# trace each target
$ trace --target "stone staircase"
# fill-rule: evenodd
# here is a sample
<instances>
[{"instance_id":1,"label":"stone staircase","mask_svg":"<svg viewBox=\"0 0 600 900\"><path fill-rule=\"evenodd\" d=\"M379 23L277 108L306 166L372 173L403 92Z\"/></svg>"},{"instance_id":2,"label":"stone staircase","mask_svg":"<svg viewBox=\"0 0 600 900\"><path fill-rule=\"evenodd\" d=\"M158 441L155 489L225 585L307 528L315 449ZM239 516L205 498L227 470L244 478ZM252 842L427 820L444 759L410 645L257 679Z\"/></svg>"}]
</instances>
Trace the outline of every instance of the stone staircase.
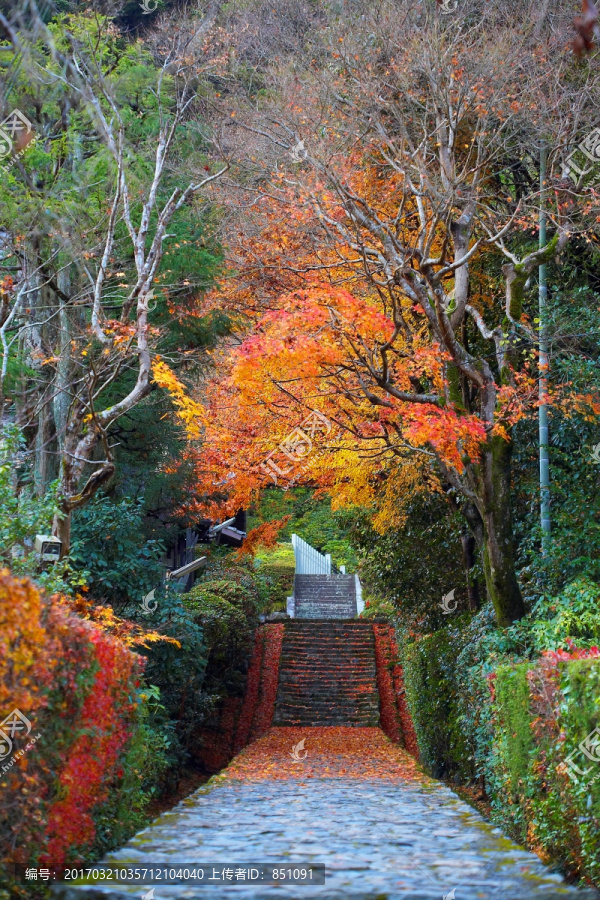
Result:
<instances>
[{"instance_id":1,"label":"stone staircase","mask_svg":"<svg viewBox=\"0 0 600 900\"><path fill-rule=\"evenodd\" d=\"M305 620L286 623L280 662L278 691L273 726L338 726L379 727L379 698L377 686L374 637L371 623L334 621L309 622Z\"/></svg>"},{"instance_id":2,"label":"stone staircase","mask_svg":"<svg viewBox=\"0 0 600 900\"><path fill-rule=\"evenodd\" d=\"M351 619L357 615L355 577L351 575L339 574L332 575L314 574L296 574L294 582L294 618L299 619Z\"/></svg>"}]
</instances>

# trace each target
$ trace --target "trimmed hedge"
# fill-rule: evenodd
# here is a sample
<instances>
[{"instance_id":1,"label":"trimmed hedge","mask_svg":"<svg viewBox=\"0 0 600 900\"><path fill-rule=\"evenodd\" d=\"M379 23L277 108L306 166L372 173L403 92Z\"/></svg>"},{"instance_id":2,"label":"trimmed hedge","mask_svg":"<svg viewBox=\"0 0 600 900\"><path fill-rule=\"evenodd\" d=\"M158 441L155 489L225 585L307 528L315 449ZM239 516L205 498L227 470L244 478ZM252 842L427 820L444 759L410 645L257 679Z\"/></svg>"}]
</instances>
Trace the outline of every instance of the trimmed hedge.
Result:
<instances>
[{"instance_id":1,"label":"trimmed hedge","mask_svg":"<svg viewBox=\"0 0 600 900\"><path fill-rule=\"evenodd\" d=\"M464 628L451 627L404 645L403 660L408 703L414 721L422 764L434 775L464 781L483 777L494 821L549 862L556 862L586 881L600 883L600 658L569 658L569 653L546 651L539 659L506 663L507 638L483 637L475 618ZM564 763L574 750L574 761L586 775L574 781ZM578 749L581 742L597 729L598 733L590 749L591 760Z\"/></svg>"},{"instance_id":2,"label":"trimmed hedge","mask_svg":"<svg viewBox=\"0 0 600 900\"><path fill-rule=\"evenodd\" d=\"M600 726L600 661L596 659L578 659L565 661L547 656L534 664L500 668L497 672L494 721L496 741L494 764L495 787L493 803L498 820L510 828L517 838L539 852L543 858L559 861L563 866L595 883L600 882L600 744L588 748L595 759L589 759L579 748L580 743ZM574 750L573 762L583 772L589 771L583 776L565 766L565 761Z\"/></svg>"},{"instance_id":3,"label":"trimmed hedge","mask_svg":"<svg viewBox=\"0 0 600 900\"><path fill-rule=\"evenodd\" d=\"M0 769L0 803L6 814L0 822L0 881L14 863L64 865L92 859L119 845L147 822L145 808L150 798L148 778L161 773L160 746L151 745L152 736L145 725L144 693L139 691L144 661L115 636L71 613L69 606L57 597L47 598L32 581L14 577L6 569L0 570L0 712L2 721L16 710L31 723L11 737L5 727L2 737Z\"/></svg>"},{"instance_id":4,"label":"trimmed hedge","mask_svg":"<svg viewBox=\"0 0 600 900\"><path fill-rule=\"evenodd\" d=\"M408 704L418 741L421 762L434 777L457 778L463 780L471 775L468 747L463 733L457 701L458 687L455 668L456 650L451 632L440 630L407 646L402 660Z\"/></svg>"}]
</instances>

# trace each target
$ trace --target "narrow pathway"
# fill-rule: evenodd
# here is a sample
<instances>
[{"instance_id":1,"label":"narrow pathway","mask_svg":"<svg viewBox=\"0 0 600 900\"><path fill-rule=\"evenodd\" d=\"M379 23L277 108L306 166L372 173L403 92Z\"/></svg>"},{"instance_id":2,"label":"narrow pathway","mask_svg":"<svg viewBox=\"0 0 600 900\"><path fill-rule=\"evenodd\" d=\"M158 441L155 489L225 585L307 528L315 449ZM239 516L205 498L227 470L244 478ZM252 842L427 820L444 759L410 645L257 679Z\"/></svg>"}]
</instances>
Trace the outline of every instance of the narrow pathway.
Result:
<instances>
[{"instance_id":1,"label":"narrow pathway","mask_svg":"<svg viewBox=\"0 0 600 900\"><path fill-rule=\"evenodd\" d=\"M139 866L180 863L214 864L265 863L325 863L325 886L188 885L154 886L153 900L211 897L259 900L273 898L347 900L520 900L598 897L596 893L567 887L558 875L552 875L536 856L517 847L443 785L423 775L411 757L389 741L379 728L324 727L276 727L241 752L226 770L143 831L104 862ZM60 900L111 900L144 896L149 889L131 885L119 888L55 888Z\"/></svg>"}]
</instances>

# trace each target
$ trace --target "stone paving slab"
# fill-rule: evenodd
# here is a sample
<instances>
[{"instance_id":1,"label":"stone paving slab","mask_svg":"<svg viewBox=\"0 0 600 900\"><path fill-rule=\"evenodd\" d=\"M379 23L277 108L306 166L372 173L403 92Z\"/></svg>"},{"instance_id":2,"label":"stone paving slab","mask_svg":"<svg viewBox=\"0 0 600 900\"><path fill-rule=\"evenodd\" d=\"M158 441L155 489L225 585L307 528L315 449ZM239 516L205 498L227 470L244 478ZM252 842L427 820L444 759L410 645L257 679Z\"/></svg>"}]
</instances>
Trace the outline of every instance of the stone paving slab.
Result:
<instances>
[{"instance_id":1,"label":"stone paving slab","mask_svg":"<svg viewBox=\"0 0 600 900\"><path fill-rule=\"evenodd\" d=\"M286 739L291 751L298 737L299 729L275 729L245 750L222 776L203 786L103 861L115 865L148 866L152 864L244 864L269 862L286 865L325 863L326 885L260 886L255 884L185 885L155 885L154 900L194 900L208 896L222 900L263 900L315 898L319 900L417 900L547 900L597 898L599 893L569 887L534 855L512 843L444 785L420 774L409 756L390 743L378 729L303 729L307 762L281 759L277 778L264 760L277 759L276 746ZM387 750L387 767L378 778L353 769L351 748L342 766L339 759L339 738L346 745L355 734L356 746L364 746L363 730L370 732L375 754L382 762ZM99 887L55 887L55 895L63 900L119 900L145 896L148 886L130 885L115 889ZM252 779L253 764L259 776ZM336 752L327 754L327 743ZM396 776L391 762L397 760Z\"/></svg>"}]
</instances>

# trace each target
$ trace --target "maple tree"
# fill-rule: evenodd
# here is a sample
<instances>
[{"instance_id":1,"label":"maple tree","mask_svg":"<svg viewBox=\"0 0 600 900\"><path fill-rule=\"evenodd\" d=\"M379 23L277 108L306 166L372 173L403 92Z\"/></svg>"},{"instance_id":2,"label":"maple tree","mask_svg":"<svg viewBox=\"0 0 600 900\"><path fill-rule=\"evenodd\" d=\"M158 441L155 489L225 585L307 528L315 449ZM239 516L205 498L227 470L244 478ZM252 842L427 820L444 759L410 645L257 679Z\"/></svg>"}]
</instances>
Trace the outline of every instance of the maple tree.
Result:
<instances>
[{"instance_id":1,"label":"maple tree","mask_svg":"<svg viewBox=\"0 0 600 900\"><path fill-rule=\"evenodd\" d=\"M572 20L565 9L548 28L542 19L525 36L499 3L487 5L474 25L466 3L451 21L406 3L382 4L358 23L335 22L325 38L320 35L301 58L268 71L276 99L258 109L240 89L233 101L236 124L263 183L242 194L248 202L231 233L232 277L223 285L222 304L245 312L250 324L243 343L231 350L231 379L215 388L212 412L221 411L222 435L210 431L204 464L230 479L222 491L247 500L268 479L261 461L313 410L335 425L318 454L307 457L303 476L337 491L353 476L347 460L358 453L368 481L374 470L394 475L416 469L412 481L440 486L465 516L483 560L487 590L501 625L520 618L525 610L515 572L511 514L511 464L513 429L522 416L535 410L538 330L530 309L538 266L557 259L572 235L592 228L598 200L593 190L582 195L561 170L564 154L589 119L588 105L598 94L598 75L580 69L568 46ZM547 245L537 248L537 223L540 200L538 157L541 146L549 147L548 179L543 196L552 230ZM317 49L328 58L328 66L319 64Z\"/></svg>"}]
</instances>

